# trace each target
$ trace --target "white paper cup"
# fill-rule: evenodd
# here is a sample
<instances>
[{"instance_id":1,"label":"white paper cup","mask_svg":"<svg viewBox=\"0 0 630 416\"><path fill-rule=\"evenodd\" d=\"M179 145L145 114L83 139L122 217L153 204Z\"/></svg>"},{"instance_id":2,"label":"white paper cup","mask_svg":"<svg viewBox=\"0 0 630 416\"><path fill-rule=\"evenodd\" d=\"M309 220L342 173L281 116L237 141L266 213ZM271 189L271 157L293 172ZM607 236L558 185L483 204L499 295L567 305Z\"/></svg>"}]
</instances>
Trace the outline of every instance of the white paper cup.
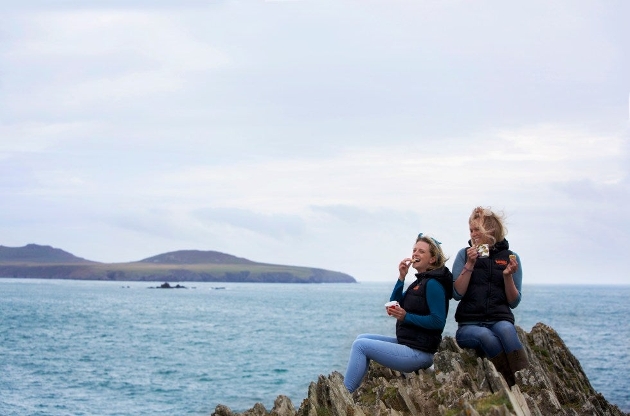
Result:
<instances>
[{"instance_id":1,"label":"white paper cup","mask_svg":"<svg viewBox=\"0 0 630 416\"><path fill-rule=\"evenodd\" d=\"M390 312L390 310L391 308L399 306L399 303L396 301L390 301L385 304L387 315L392 316Z\"/></svg>"}]
</instances>

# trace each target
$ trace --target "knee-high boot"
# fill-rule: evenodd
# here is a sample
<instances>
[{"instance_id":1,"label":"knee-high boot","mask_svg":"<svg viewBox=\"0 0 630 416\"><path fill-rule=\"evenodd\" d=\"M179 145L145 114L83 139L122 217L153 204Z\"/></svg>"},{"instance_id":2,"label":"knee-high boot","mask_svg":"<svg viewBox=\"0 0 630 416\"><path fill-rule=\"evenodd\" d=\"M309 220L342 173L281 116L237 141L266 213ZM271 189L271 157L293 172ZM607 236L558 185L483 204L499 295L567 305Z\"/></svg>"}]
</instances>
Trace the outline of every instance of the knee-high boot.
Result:
<instances>
[{"instance_id":1,"label":"knee-high boot","mask_svg":"<svg viewBox=\"0 0 630 416\"><path fill-rule=\"evenodd\" d=\"M515 383L514 374L511 370L506 353L502 351L502 352L498 354L494 357L490 358L490 360L493 364L499 373L501 373L503 377L507 383L511 388Z\"/></svg>"},{"instance_id":2,"label":"knee-high boot","mask_svg":"<svg viewBox=\"0 0 630 416\"><path fill-rule=\"evenodd\" d=\"M516 372L525 368L529 366L529 362L525 350L522 348L517 350L507 353L507 358L508 364L512 373L516 373Z\"/></svg>"}]
</instances>

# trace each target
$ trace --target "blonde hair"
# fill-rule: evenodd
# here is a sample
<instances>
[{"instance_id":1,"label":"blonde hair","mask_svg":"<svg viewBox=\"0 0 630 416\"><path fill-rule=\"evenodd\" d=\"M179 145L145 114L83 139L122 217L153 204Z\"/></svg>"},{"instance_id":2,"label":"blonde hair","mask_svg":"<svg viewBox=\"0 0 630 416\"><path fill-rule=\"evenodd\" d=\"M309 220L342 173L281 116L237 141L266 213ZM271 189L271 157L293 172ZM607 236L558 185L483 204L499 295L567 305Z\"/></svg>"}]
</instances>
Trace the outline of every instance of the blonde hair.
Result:
<instances>
[{"instance_id":1,"label":"blonde hair","mask_svg":"<svg viewBox=\"0 0 630 416\"><path fill-rule=\"evenodd\" d=\"M422 233L416 238L416 243L422 241L428 244L431 256L435 257L436 259L435 263L429 265L426 271L434 270L443 267L448 259L445 255L441 248L441 243L435 239L429 236L423 235Z\"/></svg>"},{"instance_id":2,"label":"blonde hair","mask_svg":"<svg viewBox=\"0 0 630 416\"><path fill-rule=\"evenodd\" d=\"M492 246L498 242L503 240L507 234L507 229L504 224L504 215L492 211L491 208L484 208L479 206L474 208L469 218L469 225L476 225L481 233L488 239L492 241Z\"/></svg>"}]
</instances>

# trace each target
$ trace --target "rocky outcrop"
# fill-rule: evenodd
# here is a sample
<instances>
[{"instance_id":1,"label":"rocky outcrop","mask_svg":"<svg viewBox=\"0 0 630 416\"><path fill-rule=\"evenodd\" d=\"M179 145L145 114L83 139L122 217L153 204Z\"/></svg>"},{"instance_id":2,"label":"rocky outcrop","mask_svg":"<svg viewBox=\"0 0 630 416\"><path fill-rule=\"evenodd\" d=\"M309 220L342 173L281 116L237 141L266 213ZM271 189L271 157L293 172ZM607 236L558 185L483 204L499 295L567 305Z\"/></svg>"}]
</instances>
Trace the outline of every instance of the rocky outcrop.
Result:
<instances>
[{"instance_id":1,"label":"rocky outcrop","mask_svg":"<svg viewBox=\"0 0 630 416\"><path fill-rule=\"evenodd\" d=\"M222 405L217 406L212 416L378 416L384 415L397 416L409 415L414 416L475 416L479 415L512 416L628 416L594 390L576 358L571 353L557 333L549 326L539 323L529 333L517 328L530 362L530 367L516 373L516 385L510 388L489 360L479 357L471 350L461 350L452 337L445 337L435 357L433 368L409 374L396 372L372 362L361 387L351 395L343 384L343 376L335 371L327 377L321 376L309 386L307 397L296 411L288 396L278 396L271 411L267 411L259 402L251 409L239 414Z\"/></svg>"},{"instance_id":2,"label":"rocky outcrop","mask_svg":"<svg viewBox=\"0 0 630 416\"><path fill-rule=\"evenodd\" d=\"M171 286L167 281L159 286L153 287L148 287L151 289L155 288L158 289L186 289L186 287L182 285L178 284L174 286Z\"/></svg>"}]
</instances>

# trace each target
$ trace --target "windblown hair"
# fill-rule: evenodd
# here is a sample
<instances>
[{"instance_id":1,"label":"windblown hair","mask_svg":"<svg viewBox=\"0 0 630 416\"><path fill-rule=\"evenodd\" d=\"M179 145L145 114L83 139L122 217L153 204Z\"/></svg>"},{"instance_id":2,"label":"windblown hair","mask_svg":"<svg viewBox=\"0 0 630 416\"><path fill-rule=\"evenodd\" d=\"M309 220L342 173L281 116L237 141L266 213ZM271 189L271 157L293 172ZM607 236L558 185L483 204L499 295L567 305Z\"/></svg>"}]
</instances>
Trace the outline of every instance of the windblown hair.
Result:
<instances>
[{"instance_id":1,"label":"windblown hair","mask_svg":"<svg viewBox=\"0 0 630 416\"><path fill-rule=\"evenodd\" d=\"M490 208L476 207L473 210L469 220L469 225L476 225L485 237L492 241L492 245L503 240L507 234L507 229L504 224L504 215L492 211Z\"/></svg>"},{"instance_id":2,"label":"windblown hair","mask_svg":"<svg viewBox=\"0 0 630 416\"><path fill-rule=\"evenodd\" d=\"M435 263L429 265L427 271L434 270L443 267L448 259L445 255L441 248L441 245L433 238L429 236L424 235L417 238L416 242L422 241L428 244L431 256L434 256L436 259Z\"/></svg>"}]
</instances>

